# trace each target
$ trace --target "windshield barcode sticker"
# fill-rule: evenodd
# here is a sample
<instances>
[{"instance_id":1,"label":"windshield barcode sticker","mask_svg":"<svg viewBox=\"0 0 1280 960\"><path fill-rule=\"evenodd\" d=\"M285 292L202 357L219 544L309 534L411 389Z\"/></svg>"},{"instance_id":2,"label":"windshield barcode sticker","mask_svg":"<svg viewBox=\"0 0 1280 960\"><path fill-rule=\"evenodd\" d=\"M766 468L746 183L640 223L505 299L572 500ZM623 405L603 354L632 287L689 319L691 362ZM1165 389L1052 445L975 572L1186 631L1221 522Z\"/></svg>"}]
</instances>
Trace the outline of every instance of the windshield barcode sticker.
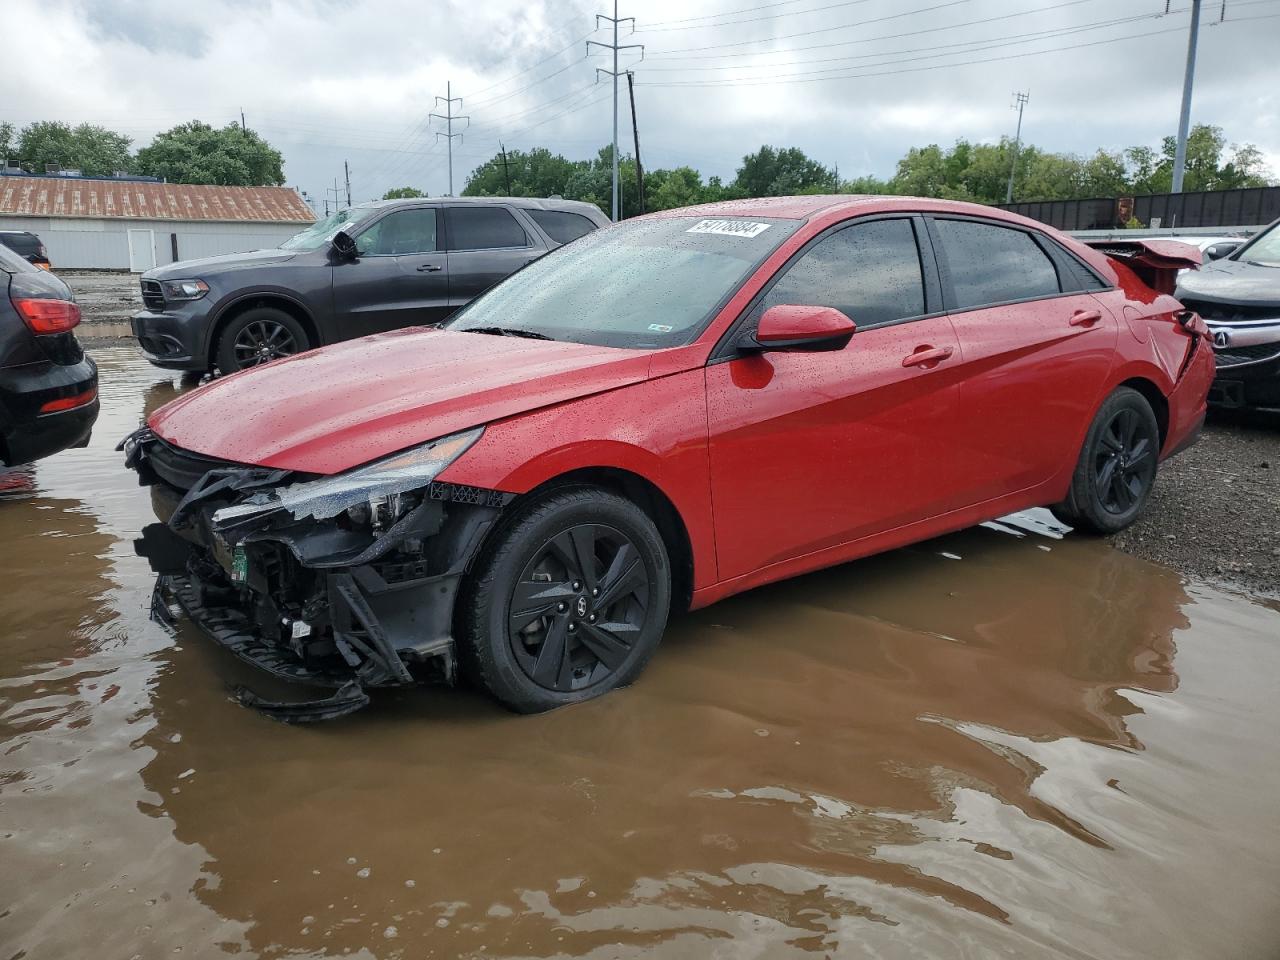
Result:
<instances>
[{"instance_id":1,"label":"windshield barcode sticker","mask_svg":"<svg viewBox=\"0 0 1280 960\"><path fill-rule=\"evenodd\" d=\"M753 238L757 236L769 228L770 224L742 220L720 219L704 219L687 230L688 233L701 233Z\"/></svg>"}]
</instances>

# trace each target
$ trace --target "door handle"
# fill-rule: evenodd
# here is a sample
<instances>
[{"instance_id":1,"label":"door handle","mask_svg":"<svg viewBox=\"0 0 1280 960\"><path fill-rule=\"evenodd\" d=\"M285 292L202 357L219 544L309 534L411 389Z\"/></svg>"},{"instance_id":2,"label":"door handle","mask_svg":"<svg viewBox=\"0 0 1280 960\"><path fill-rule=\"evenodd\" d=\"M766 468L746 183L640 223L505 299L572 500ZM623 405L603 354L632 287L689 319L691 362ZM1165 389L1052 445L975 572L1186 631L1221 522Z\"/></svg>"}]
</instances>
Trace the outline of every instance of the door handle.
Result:
<instances>
[{"instance_id":1,"label":"door handle","mask_svg":"<svg viewBox=\"0 0 1280 960\"><path fill-rule=\"evenodd\" d=\"M442 270L442 266L429 264L422 264L415 269L419 272L438 272Z\"/></svg>"},{"instance_id":2,"label":"door handle","mask_svg":"<svg viewBox=\"0 0 1280 960\"><path fill-rule=\"evenodd\" d=\"M951 347L938 348L926 346L920 348L902 360L903 367L932 365L950 358L954 352Z\"/></svg>"},{"instance_id":3,"label":"door handle","mask_svg":"<svg viewBox=\"0 0 1280 960\"><path fill-rule=\"evenodd\" d=\"M1088 328L1102 319L1101 310L1078 310L1072 314L1069 323L1072 326L1080 326Z\"/></svg>"}]
</instances>

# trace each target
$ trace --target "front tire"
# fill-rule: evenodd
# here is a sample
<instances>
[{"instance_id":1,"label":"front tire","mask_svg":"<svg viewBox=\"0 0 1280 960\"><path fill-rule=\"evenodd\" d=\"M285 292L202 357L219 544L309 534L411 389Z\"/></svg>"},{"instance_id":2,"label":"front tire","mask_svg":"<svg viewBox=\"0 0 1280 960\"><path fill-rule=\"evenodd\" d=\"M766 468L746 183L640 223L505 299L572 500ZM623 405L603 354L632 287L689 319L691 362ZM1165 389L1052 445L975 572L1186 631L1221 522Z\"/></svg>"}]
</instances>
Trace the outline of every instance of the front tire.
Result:
<instances>
[{"instance_id":1,"label":"front tire","mask_svg":"<svg viewBox=\"0 0 1280 960\"><path fill-rule=\"evenodd\" d=\"M666 625L671 599L671 571L665 546L652 520L631 501L598 488L576 487L558 491L530 504L495 535L495 541L486 547L463 594L459 644L463 669L509 710L534 713L595 697L635 680L655 650Z\"/></svg>"},{"instance_id":2,"label":"front tire","mask_svg":"<svg viewBox=\"0 0 1280 960\"><path fill-rule=\"evenodd\" d=\"M1122 386L1109 396L1097 413L1086 437L1073 477L1067 500L1051 509L1064 523L1101 535L1113 534L1131 525L1142 514L1155 482L1160 445L1159 426L1149 403L1138 391Z\"/></svg>"},{"instance_id":3,"label":"front tire","mask_svg":"<svg viewBox=\"0 0 1280 960\"><path fill-rule=\"evenodd\" d=\"M310 343L305 331L297 320L282 310L264 306L251 308L234 317L223 330L219 337L215 358L218 369L225 375L298 353L310 348Z\"/></svg>"}]
</instances>

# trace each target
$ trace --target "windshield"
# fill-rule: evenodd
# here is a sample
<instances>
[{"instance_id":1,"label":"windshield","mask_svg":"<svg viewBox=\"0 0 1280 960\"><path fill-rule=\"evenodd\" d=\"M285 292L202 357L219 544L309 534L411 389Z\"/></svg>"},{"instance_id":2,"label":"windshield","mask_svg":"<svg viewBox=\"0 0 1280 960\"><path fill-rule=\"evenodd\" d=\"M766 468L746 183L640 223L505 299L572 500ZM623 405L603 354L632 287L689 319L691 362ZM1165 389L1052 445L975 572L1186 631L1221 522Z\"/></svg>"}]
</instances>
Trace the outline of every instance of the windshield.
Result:
<instances>
[{"instance_id":1,"label":"windshield","mask_svg":"<svg viewBox=\"0 0 1280 960\"><path fill-rule=\"evenodd\" d=\"M594 232L552 252L519 271L477 299L445 325L452 330L501 329L519 335L533 335L597 345L644 348L677 346L694 340L714 313L775 248L800 226L801 221L772 218L712 219L693 216L634 220Z\"/></svg>"},{"instance_id":2,"label":"windshield","mask_svg":"<svg viewBox=\"0 0 1280 960\"><path fill-rule=\"evenodd\" d=\"M1235 259L1271 267L1280 267L1280 222L1276 222L1266 231L1258 236L1238 253Z\"/></svg>"},{"instance_id":3,"label":"windshield","mask_svg":"<svg viewBox=\"0 0 1280 960\"><path fill-rule=\"evenodd\" d=\"M367 217L374 209L369 206L357 206L337 211L314 224L280 244L280 249L286 249L310 251L318 249L326 243L340 230Z\"/></svg>"}]
</instances>

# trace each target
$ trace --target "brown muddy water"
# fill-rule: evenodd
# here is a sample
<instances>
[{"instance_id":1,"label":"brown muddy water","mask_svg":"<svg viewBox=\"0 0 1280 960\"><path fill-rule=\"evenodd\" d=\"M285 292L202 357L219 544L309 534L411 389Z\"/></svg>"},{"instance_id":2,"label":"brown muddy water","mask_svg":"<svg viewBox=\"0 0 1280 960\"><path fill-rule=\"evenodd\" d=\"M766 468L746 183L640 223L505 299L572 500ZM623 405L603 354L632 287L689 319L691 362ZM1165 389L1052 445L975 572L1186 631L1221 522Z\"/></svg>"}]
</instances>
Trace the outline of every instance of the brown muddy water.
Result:
<instances>
[{"instance_id":1,"label":"brown muddy water","mask_svg":"<svg viewBox=\"0 0 1280 960\"><path fill-rule=\"evenodd\" d=\"M104 408L92 446L39 463L0 504L0 959L194 956L413 957L1277 957L1280 946L1280 608L1216 590L1079 536L986 527L751 593L674 621L659 653L634 688L538 718L511 716L472 692L423 690L378 697L367 712L311 729L279 725L229 701L228 683L256 679L186 626L174 639L146 619L151 576L130 542L150 516L148 499L111 447L142 415L181 389L126 348L100 350Z\"/></svg>"}]
</instances>

